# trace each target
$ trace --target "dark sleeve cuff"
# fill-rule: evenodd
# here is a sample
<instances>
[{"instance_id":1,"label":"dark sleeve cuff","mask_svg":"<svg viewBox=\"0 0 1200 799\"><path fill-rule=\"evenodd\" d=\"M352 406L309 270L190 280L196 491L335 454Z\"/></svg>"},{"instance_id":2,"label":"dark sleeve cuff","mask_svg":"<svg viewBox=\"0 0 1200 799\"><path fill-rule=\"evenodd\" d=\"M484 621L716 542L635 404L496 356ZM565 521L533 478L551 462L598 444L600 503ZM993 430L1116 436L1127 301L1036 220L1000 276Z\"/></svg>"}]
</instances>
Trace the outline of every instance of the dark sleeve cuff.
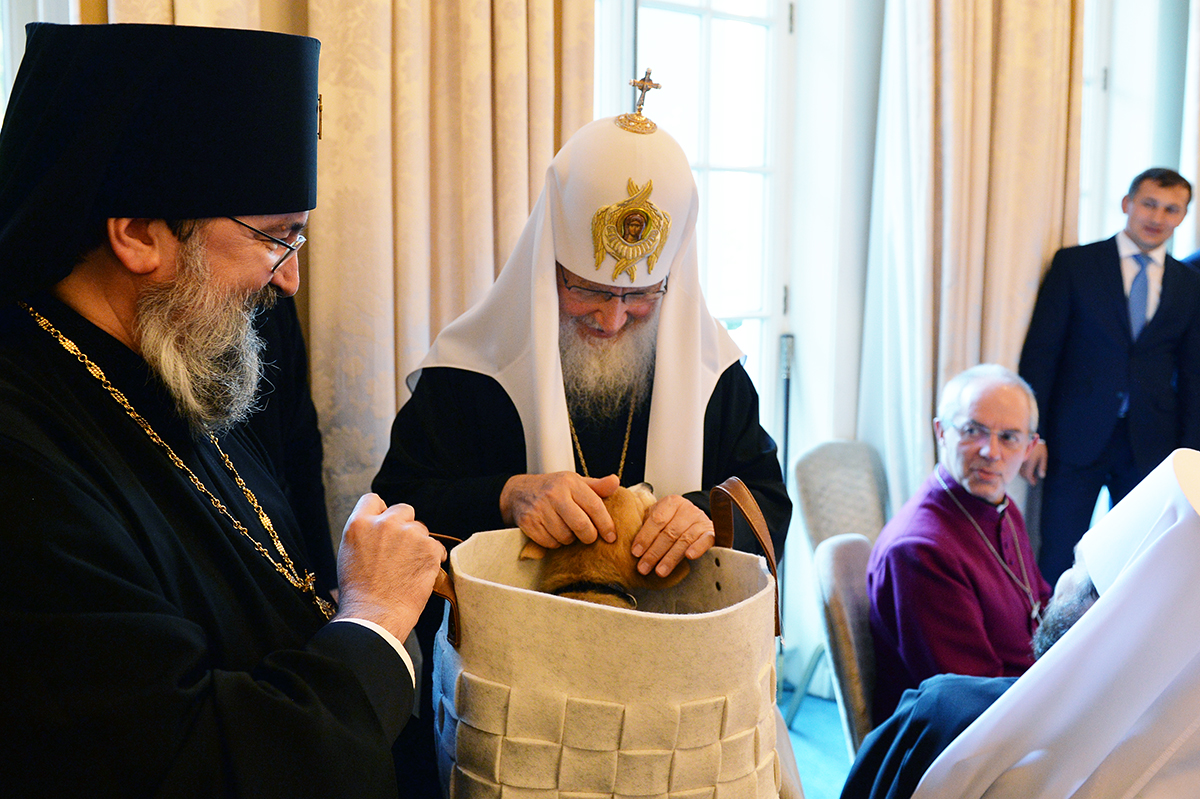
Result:
<instances>
[{"instance_id":1,"label":"dark sleeve cuff","mask_svg":"<svg viewBox=\"0 0 1200 799\"><path fill-rule=\"evenodd\" d=\"M362 625L353 623L331 623L324 626L309 642L309 648L317 653L342 662L355 673L384 730L391 736L397 736L411 715L414 704L414 694L412 677L405 662L388 641L372 630Z\"/></svg>"}]
</instances>

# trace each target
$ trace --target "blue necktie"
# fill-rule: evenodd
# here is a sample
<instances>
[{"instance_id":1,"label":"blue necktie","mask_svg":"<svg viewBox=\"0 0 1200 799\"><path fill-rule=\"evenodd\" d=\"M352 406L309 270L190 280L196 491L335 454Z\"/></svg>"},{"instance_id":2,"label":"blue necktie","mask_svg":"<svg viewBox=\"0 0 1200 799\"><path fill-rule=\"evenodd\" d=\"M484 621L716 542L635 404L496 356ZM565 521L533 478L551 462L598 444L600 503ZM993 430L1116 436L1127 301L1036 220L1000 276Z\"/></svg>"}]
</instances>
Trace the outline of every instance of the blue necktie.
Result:
<instances>
[{"instance_id":1,"label":"blue necktie","mask_svg":"<svg viewBox=\"0 0 1200 799\"><path fill-rule=\"evenodd\" d=\"M1139 252L1132 256L1139 266L1139 270L1132 281L1128 299L1132 339L1137 339L1146 322L1148 287L1147 267L1151 260L1150 256Z\"/></svg>"}]
</instances>

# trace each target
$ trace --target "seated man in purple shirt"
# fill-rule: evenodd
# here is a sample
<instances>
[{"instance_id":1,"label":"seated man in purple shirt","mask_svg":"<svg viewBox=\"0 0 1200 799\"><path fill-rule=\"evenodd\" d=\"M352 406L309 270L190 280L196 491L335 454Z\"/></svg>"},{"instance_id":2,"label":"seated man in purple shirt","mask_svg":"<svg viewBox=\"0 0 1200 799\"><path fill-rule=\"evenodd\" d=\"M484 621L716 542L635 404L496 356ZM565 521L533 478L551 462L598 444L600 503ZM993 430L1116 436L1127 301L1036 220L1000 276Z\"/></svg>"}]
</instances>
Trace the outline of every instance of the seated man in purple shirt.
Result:
<instances>
[{"instance_id":1,"label":"seated man in purple shirt","mask_svg":"<svg viewBox=\"0 0 1200 799\"><path fill-rule=\"evenodd\" d=\"M892 714L903 691L940 672L984 676L1020 676L1034 660L1029 642L1039 623L1040 611L1053 592L1038 569L1020 511L1005 492L1036 441L1038 407L1028 384L1013 372L993 363L973 367L949 380L941 392L934 426L941 462L919 490L886 525L872 551L866 572L877 670L873 714L877 724Z\"/></svg>"}]
</instances>

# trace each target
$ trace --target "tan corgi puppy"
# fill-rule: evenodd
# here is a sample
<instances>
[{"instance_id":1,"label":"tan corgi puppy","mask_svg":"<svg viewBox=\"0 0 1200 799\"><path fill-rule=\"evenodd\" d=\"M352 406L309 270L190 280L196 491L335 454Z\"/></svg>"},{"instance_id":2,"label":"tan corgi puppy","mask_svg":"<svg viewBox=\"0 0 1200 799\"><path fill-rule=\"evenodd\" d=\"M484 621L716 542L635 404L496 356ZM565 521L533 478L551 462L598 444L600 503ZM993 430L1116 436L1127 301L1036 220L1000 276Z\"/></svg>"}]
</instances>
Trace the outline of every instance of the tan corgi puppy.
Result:
<instances>
[{"instance_id":1,"label":"tan corgi puppy","mask_svg":"<svg viewBox=\"0 0 1200 799\"><path fill-rule=\"evenodd\" d=\"M690 565L684 560L665 578L653 573L642 575L637 569L638 559L631 554L632 543L655 499L650 484L642 483L631 488L619 487L604 503L613 520L616 532L616 542L609 543L599 538L591 545L577 541L570 545L548 550L530 540L519 557L543 560L539 589L544 592L595 603L633 609L637 604L631 589L642 588L661 589L675 585L689 573Z\"/></svg>"}]
</instances>

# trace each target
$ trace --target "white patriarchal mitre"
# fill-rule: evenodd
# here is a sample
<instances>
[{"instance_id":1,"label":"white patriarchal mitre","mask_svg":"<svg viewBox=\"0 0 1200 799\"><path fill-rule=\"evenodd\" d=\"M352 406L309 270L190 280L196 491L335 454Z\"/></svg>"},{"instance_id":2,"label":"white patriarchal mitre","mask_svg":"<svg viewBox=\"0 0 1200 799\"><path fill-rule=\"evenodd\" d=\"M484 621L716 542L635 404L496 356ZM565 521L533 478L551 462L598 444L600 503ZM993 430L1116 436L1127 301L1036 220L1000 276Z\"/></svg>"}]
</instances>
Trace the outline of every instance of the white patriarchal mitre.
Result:
<instances>
[{"instance_id":1,"label":"white patriarchal mitre","mask_svg":"<svg viewBox=\"0 0 1200 799\"><path fill-rule=\"evenodd\" d=\"M409 389L414 388L424 367L449 366L494 376L514 402L523 424L529 473L575 470L559 353L556 262L585 280L622 288L650 286L670 278L661 306L647 446L646 477L660 497L700 489L704 413L718 377L742 355L723 326L712 317L701 294L696 249L697 188L686 156L673 138L638 114L597 120L581 128L562 148L549 167L544 188L514 250L492 288L479 303L444 329L421 364L408 378Z\"/></svg>"},{"instance_id":2,"label":"white patriarchal mitre","mask_svg":"<svg viewBox=\"0 0 1200 799\"><path fill-rule=\"evenodd\" d=\"M1165 799L1196 795L1200 777L1200 571L1200 451L1176 450L1080 539L1076 551L1100 594L1099 600L1027 672L940 755L923 778L913 797L1061 799L1068 797Z\"/></svg>"}]
</instances>

